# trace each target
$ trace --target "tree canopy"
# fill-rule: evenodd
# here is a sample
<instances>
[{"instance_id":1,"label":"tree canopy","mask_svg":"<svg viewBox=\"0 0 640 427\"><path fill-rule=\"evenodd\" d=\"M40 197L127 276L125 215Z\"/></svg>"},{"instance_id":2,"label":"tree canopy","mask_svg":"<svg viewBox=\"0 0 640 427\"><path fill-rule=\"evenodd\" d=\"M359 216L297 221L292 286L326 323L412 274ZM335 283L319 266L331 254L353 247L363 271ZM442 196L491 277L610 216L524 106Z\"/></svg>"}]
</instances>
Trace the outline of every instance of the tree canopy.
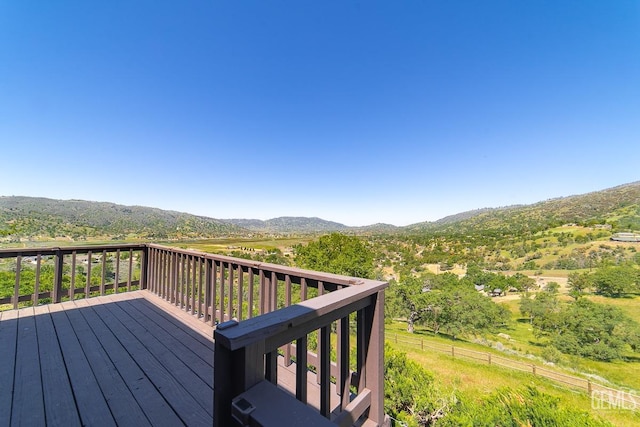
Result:
<instances>
[{"instance_id":1,"label":"tree canopy","mask_svg":"<svg viewBox=\"0 0 640 427\"><path fill-rule=\"evenodd\" d=\"M295 258L296 264L303 268L363 278L374 278L373 252L360 238L338 233L333 233L322 237L305 245L299 245L295 247Z\"/></svg>"},{"instance_id":2,"label":"tree canopy","mask_svg":"<svg viewBox=\"0 0 640 427\"><path fill-rule=\"evenodd\" d=\"M446 273L442 275L428 275L423 278L408 277L400 282L395 289L396 304L400 307L401 314L407 318L409 331L413 332L414 324L419 323L424 324L435 333L445 332L455 338L462 335L471 334L480 334L490 331L507 322L510 316L507 308L493 302L490 298L477 291L465 281L450 273Z\"/></svg>"},{"instance_id":3,"label":"tree canopy","mask_svg":"<svg viewBox=\"0 0 640 427\"><path fill-rule=\"evenodd\" d=\"M613 306L595 303L585 298L579 298L574 302L561 305L556 294L547 291L538 293L533 299L530 295L523 295L520 304L521 314L529 316L534 329L534 333L540 337L547 337L552 345L563 353L576 355L597 360L608 361L621 358L627 347L634 351L640 350L640 325L627 316L619 309Z\"/></svg>"}]
</instances>

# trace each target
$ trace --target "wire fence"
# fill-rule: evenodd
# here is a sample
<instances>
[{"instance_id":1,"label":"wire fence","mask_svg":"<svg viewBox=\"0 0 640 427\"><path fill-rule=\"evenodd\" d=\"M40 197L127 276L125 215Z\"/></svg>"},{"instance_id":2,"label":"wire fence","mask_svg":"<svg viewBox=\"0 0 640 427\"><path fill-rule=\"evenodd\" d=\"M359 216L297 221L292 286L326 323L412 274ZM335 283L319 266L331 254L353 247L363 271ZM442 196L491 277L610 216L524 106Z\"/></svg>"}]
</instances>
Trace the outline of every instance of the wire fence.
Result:
<instances>
[{"instance_id":1,"label":"wire fence","mask_svg":"<svg viewBox=\"0 0 640 427\"><path fill-rule=\"evenodd\" d=\"M591 398L593 407L599 409L623 409L640 411L640 396L632 390L623 390L611 388L594 382L590 379L568 375L534 364L515 360L490 353L477 351L459 347L436 343L422 339L414 339L396 334L389 334L386 340L395 343L400 343L424 351L435 351L449 355L453 358L467 359L473 361L528 373L537 376L549 379L564 386L585 391Z\"/></svg>"}]
</instances>

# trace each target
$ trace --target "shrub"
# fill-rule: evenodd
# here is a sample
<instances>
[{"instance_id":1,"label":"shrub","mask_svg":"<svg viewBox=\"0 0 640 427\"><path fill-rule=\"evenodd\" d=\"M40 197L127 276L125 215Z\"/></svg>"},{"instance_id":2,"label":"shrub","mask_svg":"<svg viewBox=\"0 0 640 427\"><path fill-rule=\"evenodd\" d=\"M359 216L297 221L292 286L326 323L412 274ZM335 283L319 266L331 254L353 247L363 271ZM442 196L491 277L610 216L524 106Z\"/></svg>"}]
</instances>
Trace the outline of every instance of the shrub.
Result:
<instances>
[{"instance_id":1,"label":"shrub","mask_svg":"<svg viewBox=\"0 0 640 427\"><path fill-rule=\"evenodd\" d=\"M499 389L478 403L461 403L446 417L438 422L437 426L483 426L518 427L527 426L572 427L576 426L593 427L608 427L613 425L605 421L595 419L586 412L561 406L558 398L543 393L531 386L516 390L507 388Z\"/></svg>"}]
</instances>

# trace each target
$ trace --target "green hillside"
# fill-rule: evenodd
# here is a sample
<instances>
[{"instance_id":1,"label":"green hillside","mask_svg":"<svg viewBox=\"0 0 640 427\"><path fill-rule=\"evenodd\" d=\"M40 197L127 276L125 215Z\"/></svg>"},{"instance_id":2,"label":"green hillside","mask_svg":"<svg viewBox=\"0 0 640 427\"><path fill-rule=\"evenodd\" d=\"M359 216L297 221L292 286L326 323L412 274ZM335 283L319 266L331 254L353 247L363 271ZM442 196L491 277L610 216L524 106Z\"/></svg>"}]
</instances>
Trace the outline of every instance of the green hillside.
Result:
<instances>
[{"instance_id":1,"label":"green hillside","mask_svg":"<svg viewBox=\"0 0 640 427\"><path fill-rule=\"evenodd\" d=\"M55 200L43 198L19 197L0 197L0 235L15 241L19 239L51 239L63 237L78 240L93 238L131 239L135 238L150 239L187 238L209 237L241 234L246 231L239 227L215 219L178 212L138 206L127 206L104 202L94 202L78 200Z\"/></svg>"},{"instance_id":2,"label":"green hillside","mask_svg":"<svg viewBox=\"0 0 640 427\"><path fill-rule=\"evenodd\" d=\"M495 209L484 209L458 214L438 221L410 225L404 229L408 232L431 232L465 234L481 232L491 234L496 233L514 235L533 234L540 231L570 223L586 226L610 224L613 231L640 230L640 181L596 192L553 199L525 206L517 206Z\"/></svg>"}]
</instances>

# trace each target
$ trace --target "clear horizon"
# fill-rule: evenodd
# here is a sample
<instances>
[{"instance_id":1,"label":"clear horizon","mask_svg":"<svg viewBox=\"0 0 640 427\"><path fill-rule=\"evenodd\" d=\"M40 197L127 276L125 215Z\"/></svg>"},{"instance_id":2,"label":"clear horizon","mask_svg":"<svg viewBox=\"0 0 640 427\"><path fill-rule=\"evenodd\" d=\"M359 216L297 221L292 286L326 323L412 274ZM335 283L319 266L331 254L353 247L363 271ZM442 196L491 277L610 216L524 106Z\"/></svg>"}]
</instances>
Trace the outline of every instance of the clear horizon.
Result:
<instances>
[{"instance_id":1,"label":"clear horizon","mask_svg":"<svg viewBox=\"0 0 640 427\"><path fill-rule=\"evenodd\" d=\"M434 222L449 216L476 210L489 209L498 209L505 208L516 205L508 205L504 206L487 206L470 209L466 211L455 212L436 219L419 221L414 223L399 225L395 224L385 223L378 221L366 224L353 225L352 227L361 227L379 224L388 224L400 227L412 225L424 222ZM340 223L343 225L351 226L349 224L345 224L328 218L319 217L315 215L307 216L282 215L278 217L261 218L253 217L228 217L224 218L220 217L211 217L207 215L200 215L202 216L209 217L213 219L225 221L232 220L258 220L265 221L285 217L293 217L316 218L327 221ZM72 201L76 200L100 203L115 203L107 200L91 200L69 199L62 199L62 201ZM626 185L635 184L635 182L634 182L620 184L606 189L595 190L595 192ZM582 195L587 193L581 194L572 194L563 196L559 196L559 198L563 198ZM138 206L148 208L155 208L162 209L155 206L127 205L125 206ZM25 197L25 196L15 195L0 195L0 197ZM551 198L549 199L541 200L531 203L534 204L550 200L555 198ZM198 215L191 212L181 211L178 212L189 214ZM26 196L27 197L44 197L42 196ZM169 210L176 210L172 209L166 209Z\"/></svg>"},{"instance_id":2,"label":"clear horizon","mask_svg":"<svg viewBox=\"0 0 640 427\"><path fill-rule=\"evenodd\" d=\"M113 2L90 4L65 0L56 3L10 2L0 3L0 141L4 161L0 170L0 194L99 201L161 208L217 218L269 219L284 216L316 217L353 226L387 223L402 226L476 209L534 203L548 199L596 191L640 180L640 3L636 2L405 2L231 2Z\"/></svg>"}]
</instances>

